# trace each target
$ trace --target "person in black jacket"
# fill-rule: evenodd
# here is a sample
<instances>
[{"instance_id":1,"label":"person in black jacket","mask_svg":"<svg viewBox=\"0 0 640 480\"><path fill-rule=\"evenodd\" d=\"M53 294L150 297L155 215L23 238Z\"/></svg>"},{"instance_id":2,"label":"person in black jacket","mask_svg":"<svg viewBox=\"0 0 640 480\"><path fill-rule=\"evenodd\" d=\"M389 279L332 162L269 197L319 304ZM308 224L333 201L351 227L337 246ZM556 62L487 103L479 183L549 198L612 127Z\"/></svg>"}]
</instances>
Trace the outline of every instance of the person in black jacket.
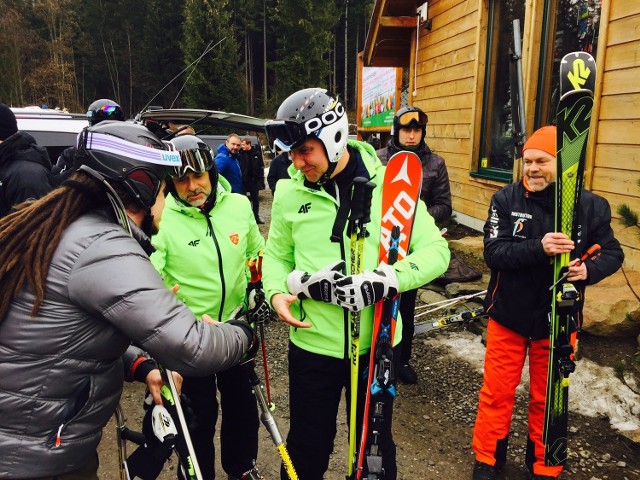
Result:
<instances>
[{"instance_id":1,"label":"person in black jacket","mask_svg":"<svg viewBox=\"0 0 640 480\"><path fill-rule=\"evenodd\" d=\"M543 429L549 353L549 314L552 300L553 256L569 252L574 259L569 264L567 281L572 283L579 292L580 301L576 302L571 342L575 346L576 331L582 323L582 303L586 286L597 283L620 268L624 255L611 227L611 214L608 201L585 190L580 202L578 241L574 242L563 233L555 232L554 218L556 165L556 127L548 126L535 131L523 147L524 177L520 182L506 186L493 195L484 229L484 258L492 272L484 305L489 318L483 383L473 437L473 447L476 458L473 480L491 480L505 463L515 391L520 381L525 357L529 357L530 388L529 415L529 430L525 463L534 479L556 478L562 472L562 466L545 466L544 458ZM576 260L594 244L601 245L601 251L580 264Z\"/></svg>"},{"instance_id":2,"label":"person in black jacket","mask_svg":"<svg viewBox=\"0 0 640 480\"><path fill-rule=\"evenodd\" d=\"M428 211L438 225L446 221L451 217L452 211L451 193L447 169L444 159L431 151L425 140L428 117L422 110L416 107L411 106L402 108L394 115L393 134L386 147L376 152L382 163L386 165L390 157L399 151L406 150L416 153L421 159L423 174L423 178L420 198L425 202ZM403 382L409 384L417 384L417 374L409 363L412 351L412 340L414 332L414 313L417 294L417 288L402 293L399 310L403 320L403 327L401 355L401 366L398 372L398 378Z\"/></svg>"},{"instance_id":3,"label":"person in black jacket","mask_svg":"<svg viewBox=\"0 0 640 480\"><path fill-rule=\"evenodd\" d=\"M288 152L281 152L272 160L269 166L269 172L267 176L267 181L273 195L275 193L277 182L282 179L289 179L288 167L293 163L289 157Z\"/></svg>"},{"instance_id":4,"label":"person in black jacket","mask_svg":"<svg viewBox=\"0 0 640 480\"><path fill-rule=\"evenodd\" d=\"M18 131L16 118L11 109L4 104L0 102L0 218L8 214L15 205L27 200L40 198L51 190L51 163L45 148L37 145L35 140L29 133Z\"/></svg>"},{"instance_id":5,"label":"person in black jacket","mask_svg":"<svg viewBox=\"0 0 640 480\"><path fill-rule=\"evenodd\" d=\"M265 222L259 218L259 190L264 187L264 163L260 146L252 146L250 137L246 137L241 140L241 147L238 155L238 159L241 169L244 187L245 191L251 199L252 207L256 223L261 224Z\"/></svg>"}]
</instances>

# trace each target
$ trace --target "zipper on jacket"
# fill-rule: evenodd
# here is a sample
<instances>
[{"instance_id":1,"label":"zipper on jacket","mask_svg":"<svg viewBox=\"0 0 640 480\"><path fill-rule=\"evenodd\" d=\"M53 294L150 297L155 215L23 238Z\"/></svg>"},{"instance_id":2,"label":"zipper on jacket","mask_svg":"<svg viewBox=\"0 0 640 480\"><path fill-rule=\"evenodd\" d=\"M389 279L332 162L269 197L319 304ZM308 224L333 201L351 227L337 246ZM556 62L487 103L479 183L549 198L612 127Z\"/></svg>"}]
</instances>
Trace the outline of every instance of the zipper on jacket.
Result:
<instances>
[{"instance_id":1,"label":"zipper on jacket","mask_svg":"<svg viewBox=\"0 0 640 480\"><path fill-rule=\"evenodd\" d=\"M225 282L223 265L223 261L218 241L214 231L212 225L209 215L205 214L206 221L207 221L209 230L215 247L218 259L219 267L219 273L221 281L222 290L221 295L221 303L219 311L217 321L225 321L222 317L224 309L226 294L226 286Z\"/></svg>"}]
</instances>

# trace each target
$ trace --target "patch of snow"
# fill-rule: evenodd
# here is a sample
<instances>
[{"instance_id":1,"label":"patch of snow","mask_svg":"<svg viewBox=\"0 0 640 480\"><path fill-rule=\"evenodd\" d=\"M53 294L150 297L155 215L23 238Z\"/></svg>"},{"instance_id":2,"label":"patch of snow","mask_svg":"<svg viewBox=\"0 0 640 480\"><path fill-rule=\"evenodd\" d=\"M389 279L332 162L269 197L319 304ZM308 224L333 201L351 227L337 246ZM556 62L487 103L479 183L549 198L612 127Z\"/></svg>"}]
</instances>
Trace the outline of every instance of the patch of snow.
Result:
<instances>
[{"instance_id":1,"label":"patch of snow","mask_svg":"<svg viewBox=\"0 0 640 480\"><path fill-rule=\"evenodd\" d=\"M576 371L570 376L569 399L570 410L589 417L607 417L612 427L619 431L628 431L640 429L640 396L623 384L615 375L613 368L601 366L587 359L577 360ZM479 336L468 332L448 332L447 334L425 339L424 343L440 346L445 346L449 351L449 355L464 360L481 374L483 370L485 348ZM523 370L523 377L518 389L528 389L529 377L527 363ZM637 390L635 383L629 379L630 385Z\"/></svg>"}]
</instances>

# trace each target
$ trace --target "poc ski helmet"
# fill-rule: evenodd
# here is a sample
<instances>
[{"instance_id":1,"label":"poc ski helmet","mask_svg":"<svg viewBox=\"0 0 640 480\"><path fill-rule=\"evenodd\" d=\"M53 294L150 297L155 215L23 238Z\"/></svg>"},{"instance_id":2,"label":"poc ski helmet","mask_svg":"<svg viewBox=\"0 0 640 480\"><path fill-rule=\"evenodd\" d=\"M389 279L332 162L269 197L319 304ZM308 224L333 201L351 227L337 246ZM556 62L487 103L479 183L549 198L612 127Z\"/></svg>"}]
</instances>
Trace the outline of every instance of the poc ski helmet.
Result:
<instances>
[{"instance_id":1,"label":"poc ski helmet","mask_svg":"<svg viewBox=\"0 0 640 480\"><path fill-rule=\"evenodd\" d=\"M336 96L322 88L308 88L296 92L283 101L276 114L276 119L266 122L265 129L269 140L269 144L272 150L278 149L287 152L301 145L308 138L317 138L323 144L332 171L343 154L347 145L348 135L348 120L345 109Z\"/></svg>"},{"instance_id":2,"label":"poc ski helmet","mask_svg":"<svg viewBox=\"0 0 640 480\"><path fill-rule=\"evenodd\" d=\"M108 99L100 99L95 101L90 105L86 114L89 120L89 124L93 126L105 120L125 121L124 113L119 104L112 100Z\"/></svg>"},{"instance_id":3,"label":"poc ski helmet","mask_svg":"<svg viewBox=\"0 0 640 480\"><path fill-rule=\"evenodd\" d=\"M181 161L181 165L171 169L170 176L181 178L189 172L200 173L208 172L211 184L211 197L215 203L216 192L218 181L218 173L215 162L215 156L211 148L201 139L194 135L180 135L168 141L180 156ZM173 182L168 182L167 190L173 194L176 200L180 200L175 192Z\"/></svg>"},{"instance_id":4,"label":"poc ski helmet","mask_svg":"<svg viewBox=\"0 0 640 480\"><path fill-rule=\"evenodd\" d=\"M419 107L408 106L398 110L394 116L393 123L393 137L394 143L397 147L409 150L415 150L424 144L426 135L426 126L428 122L428 116ZM399 130L402 128L408 128L421 129L422 133L421 141L415 146L404 146L399 143Z\"/></svg>"},{"instance_id":5,"label":"poc ski helmet","mask_svg":"<svg viewBox=\"0 0 640 480\"><path fill-rule=\"evenodd\" d=\"M131 196L137 205L149 214L159 192L162 182L172 168L180 164L180 158L177 152L169 151L162 141L144 126L125 122L106 122L83 130L78 139L75 168L99 180L121 184Z\"/></svg>"}]
</instances>

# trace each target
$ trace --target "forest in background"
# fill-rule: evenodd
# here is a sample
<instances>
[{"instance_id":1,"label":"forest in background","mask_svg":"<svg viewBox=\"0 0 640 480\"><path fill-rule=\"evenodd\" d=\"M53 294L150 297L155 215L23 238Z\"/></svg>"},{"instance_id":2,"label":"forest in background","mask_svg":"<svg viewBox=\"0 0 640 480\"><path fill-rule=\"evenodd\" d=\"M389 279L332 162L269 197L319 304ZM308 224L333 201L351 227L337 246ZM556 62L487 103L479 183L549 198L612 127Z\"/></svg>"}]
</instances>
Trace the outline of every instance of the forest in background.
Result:
<instances>
[{"instance_id":1,"label":"forest in background","mask_svg":"<svg viewBox=\"0 0 640 480\"><path fill-rule=\"evenodd\" d=\"M349 110L355 109L357 52L363 49L374 0L337 0L326 2L301 0L0 0L0 101L12 106L46 105L50 108L65 108L73 112L82 112L97 98L111 98L119 102L128 116L133 116L149 103L165 107L215 109L260 116L273 116L282 100L298 89L313 86L325 87L340 95Z\"/></svg>"}]
</instances>

